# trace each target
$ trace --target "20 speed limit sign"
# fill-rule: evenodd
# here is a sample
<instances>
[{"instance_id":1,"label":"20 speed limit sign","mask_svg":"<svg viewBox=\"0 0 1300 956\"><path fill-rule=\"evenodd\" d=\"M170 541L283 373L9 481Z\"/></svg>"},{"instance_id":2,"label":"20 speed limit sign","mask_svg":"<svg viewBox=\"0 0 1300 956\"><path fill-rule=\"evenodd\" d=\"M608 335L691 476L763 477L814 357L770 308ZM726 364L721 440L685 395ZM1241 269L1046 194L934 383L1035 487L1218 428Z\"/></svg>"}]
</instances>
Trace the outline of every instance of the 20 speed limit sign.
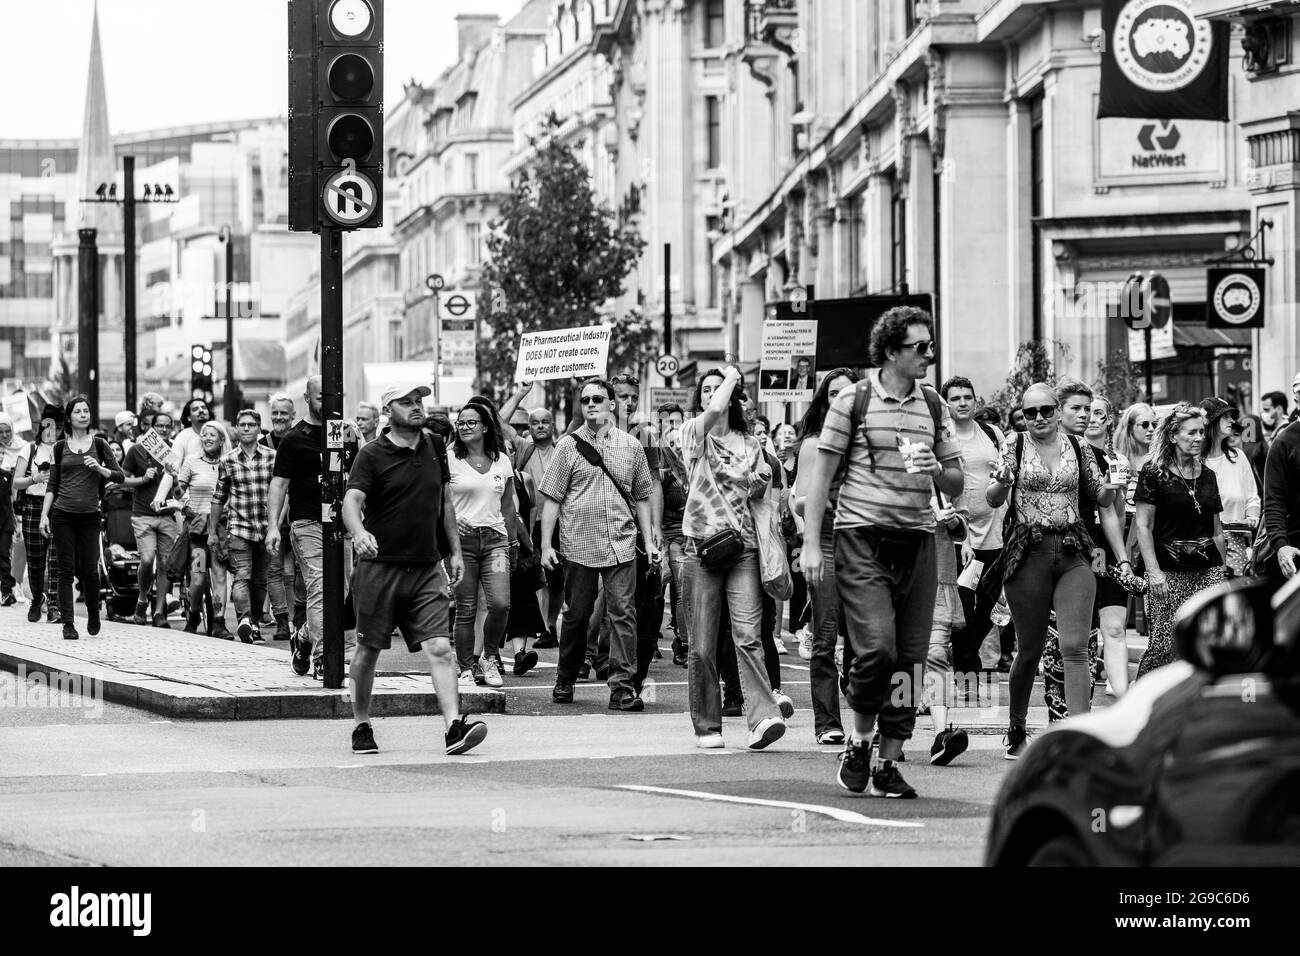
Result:
<instances>
[{"instance_id":1,"label":"20 speed limit sign","mask_svg":"<svg viewBox=\"0 0 1300 956\"><path fill-rule=\"evenodd\" d=\"M680 367L679 359L671 354L666 354L659 357L656 363L656 369L661 376L668 378L675 376Z\"/></svg>"}]
</instances>

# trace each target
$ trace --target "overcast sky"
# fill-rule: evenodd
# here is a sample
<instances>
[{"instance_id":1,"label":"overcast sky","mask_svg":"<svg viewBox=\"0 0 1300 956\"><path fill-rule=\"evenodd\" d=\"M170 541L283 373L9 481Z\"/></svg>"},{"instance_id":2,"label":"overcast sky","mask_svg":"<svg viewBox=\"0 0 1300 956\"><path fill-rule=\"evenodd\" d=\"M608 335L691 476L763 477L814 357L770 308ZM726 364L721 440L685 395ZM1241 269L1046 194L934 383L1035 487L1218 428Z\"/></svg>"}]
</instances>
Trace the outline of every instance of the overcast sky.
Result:
<instances>
[{"instance_id":1,"label":"overcast sky","mask_svg":"<svg viewBox=\"0 0 1300 956\"><path fill-rule=\"evenodd\" d=\"M285 0L99 0L100 37L104 59L110 124L114 133L226 120L285 114L287 107L287 5ZM94 0L0 0L5 52L0 58L0 88L7 92L0 111L0 138L76 137L80 136ZM427 84L456 59L456 13L498 13L504 21L520 9L523 0L385 0L385 101L396 103L404 82L413 77Z\"/></svg>"}]
</instances>

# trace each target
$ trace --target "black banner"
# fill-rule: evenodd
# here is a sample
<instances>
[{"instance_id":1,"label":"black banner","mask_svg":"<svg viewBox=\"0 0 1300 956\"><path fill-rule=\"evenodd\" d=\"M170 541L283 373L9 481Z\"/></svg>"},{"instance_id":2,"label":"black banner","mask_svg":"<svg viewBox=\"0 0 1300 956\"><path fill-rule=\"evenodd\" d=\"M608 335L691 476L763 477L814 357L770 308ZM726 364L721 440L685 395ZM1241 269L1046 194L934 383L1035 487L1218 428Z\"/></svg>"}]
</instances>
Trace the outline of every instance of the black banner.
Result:
<instances>
[{"instance_id":1,"label":"black banner","mask_svg":"<svg viewBox=\"0 0 1300 956\"><path fill-rule=\"evenodd\" d=\"M1207 273L1206 314L1208 328L1264 328L1265 300L1265 269L1227 266L1210 268Z\"/></svg>"},{"instance_id":2,"label":"black banner","mask_svg":"<svg viewBox=\"0 0 1300 956\"><path fill-rule=\"evenodd\" d=\"M1098 117L1120 117L1228 121L1229 26L1224 23L1213 23L1194 17L1191 0L1104 0L1102 15L1103 40Z\"/></svg>"}]
</instances>

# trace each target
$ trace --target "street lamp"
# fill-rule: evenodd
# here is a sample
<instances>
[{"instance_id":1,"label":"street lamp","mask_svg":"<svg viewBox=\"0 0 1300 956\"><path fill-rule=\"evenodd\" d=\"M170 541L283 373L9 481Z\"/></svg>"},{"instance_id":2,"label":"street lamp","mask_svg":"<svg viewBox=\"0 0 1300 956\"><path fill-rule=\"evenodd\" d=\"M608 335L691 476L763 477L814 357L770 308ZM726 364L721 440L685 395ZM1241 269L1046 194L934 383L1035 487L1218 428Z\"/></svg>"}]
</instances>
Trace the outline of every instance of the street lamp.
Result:
<instances>
[{"instance_id":1,"label":"street lamp","mask_svg":"<svg viewBox=\"0 0 1300 956\"><path fill-rule=\"evenodd\" d=\"M236 394L233 355L233 319L232 296L233 252L232 230L229 224L223 224L220 228L218 239L225 247L224 281L225 287L225 312L226 328L225 332L226 372L223 399L223 418L229 422L234 422L236 418Z\"/></svg>"}]
</instances>

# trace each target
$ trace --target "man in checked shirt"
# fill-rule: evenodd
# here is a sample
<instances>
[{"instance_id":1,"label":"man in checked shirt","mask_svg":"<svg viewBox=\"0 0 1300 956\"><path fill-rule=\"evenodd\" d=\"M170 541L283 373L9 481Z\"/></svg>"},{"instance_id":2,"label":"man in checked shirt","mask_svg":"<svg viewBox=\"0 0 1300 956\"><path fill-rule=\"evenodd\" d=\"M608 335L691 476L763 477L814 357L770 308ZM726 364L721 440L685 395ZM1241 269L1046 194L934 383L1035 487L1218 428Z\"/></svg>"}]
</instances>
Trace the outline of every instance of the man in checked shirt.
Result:
<instances>
[{"instance_id":1,"label":"man in checked shirt","mask_svg":"<svg viewBox=\"0 0 1300 956\"><path fill-rule=\"evenodd\" d=\"M213 497L208 536L210 552L216 560L228 560L232 573L232 599L238 621L237 634L244 643L264 643L256 623L260 620L267 592L268 555L264 543L268 528L268 499L276 452L260 443L261 415L254 409L243 409L237 416L238 446L222 457L219 467L218 485ZM228 542L221 542L219 530L223 515L228 518Z\"/></svg>"}]
</instances>

